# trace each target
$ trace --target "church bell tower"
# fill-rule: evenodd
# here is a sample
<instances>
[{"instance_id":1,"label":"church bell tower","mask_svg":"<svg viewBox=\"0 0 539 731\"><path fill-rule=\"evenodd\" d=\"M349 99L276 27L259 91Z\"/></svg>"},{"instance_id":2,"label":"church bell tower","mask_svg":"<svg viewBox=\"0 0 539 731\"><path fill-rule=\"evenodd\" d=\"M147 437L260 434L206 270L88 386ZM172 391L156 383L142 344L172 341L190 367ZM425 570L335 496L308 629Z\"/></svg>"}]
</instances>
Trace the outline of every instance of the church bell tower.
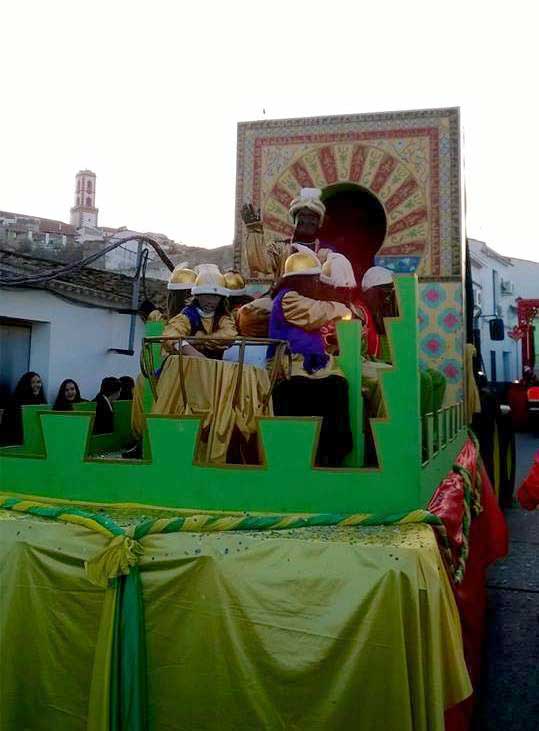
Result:
<instances>
[{"instance_id":1,"label":"church bell tower","mask_svg":"<svg viewBox=\"0 0 539 731\"><path fill-rule=\"evenodd\" d=\"M98 217L98 210L95 206L96 176L95 173L89 170L82 170L77 173L76 177L74 206L70 209L70 223L77 228L88 226L97 227Z\"/></svg>"}]
</instances>

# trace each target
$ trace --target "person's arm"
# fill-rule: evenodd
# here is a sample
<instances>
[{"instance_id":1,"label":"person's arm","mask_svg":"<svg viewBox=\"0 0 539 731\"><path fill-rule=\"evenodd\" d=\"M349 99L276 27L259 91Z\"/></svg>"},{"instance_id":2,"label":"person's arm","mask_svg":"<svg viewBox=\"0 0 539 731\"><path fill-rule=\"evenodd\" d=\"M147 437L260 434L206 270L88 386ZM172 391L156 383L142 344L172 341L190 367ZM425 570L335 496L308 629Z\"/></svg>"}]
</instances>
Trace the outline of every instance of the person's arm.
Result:
<instances>
[{"instance_id":1,"label":"person's arm","mask_svg":"<svg viewBox=\"0 0 539 731\"><path fill-rule=\"evenodd\" d=\"M221 338L234 338L238 337L238 330L234 319L231 314L227 314L222 316L219 321L218 326L216 330L212 335L212 337ZM229 347L228 345L223 347Z\"/></svg>"},{"instance_id":2,"label":"person's arm","mask_svg":"<svg viewBox=\"0 0 539 731\"><path fill-rule=\"evenodd\" d=\"M245 204L242 209L241 215L246 228L245 251L251 276L263 278L269 277L274 278L278 275L280 258L276 246L279 248L277 243L270 240L266 240L263 223L260 217L260 211L255 211L254 207L250 204Z\"/></svg>"},{"instance_id":3,"label":"person's arm","mask_svg":"<svg viewBox=\"0 0 539 731\"><path fill-rule=\"evenodd\" d=\"M270 297L266 296L255 300L241 307L238 312L237 324L240 335L247 337L268 337L269 324L272 308L272 301Z\"/></svg>"},{"instance_id":4,"label":"person's arm","mask_svg":"<svg viewBox=\"0 0 539 731\"><path fill-rule=\"evenodd\" d=\"M344 304L337 302L315 300L310 298L305 297L295 292L289 292L282 298L282 307L284 316L289 323L307 330L317 330L329 322L340 319L351 317L351 312Z\"/></svg>"},{"instance_id":5,"label":"person's arm","mask_svg":"<svg viewBox=\"0 0 539 731\"><path fill-rule=\"evenodd\" d=\"M163 333L163 337L175 337L180 340L185 337L189 336L191 332L191 325L189 319L184 315L180 313L170 320L164 329ZM173 353L177 351L176 344L174 341L163 342L163 351L166 353ZM186 355L191 353L185 353Z\"/></svg>"},{"instance_id":6,"label":"person's arm","mask_svg":"<svg viewBox=\"0 0 539 731\"><path fill-rule=\"evenodd\" d=\"M220 317L216 330L211 333L208 333L204 336L210 338L217 340L226 338L230 339L238 337L238 331L233 317L231 314L227 314ZM230 343L219 344L218 342L214 342L210 343L204 343L203 348L208 352L217 352L225 350L230 347Z\"/></svg>"}]
</instances>

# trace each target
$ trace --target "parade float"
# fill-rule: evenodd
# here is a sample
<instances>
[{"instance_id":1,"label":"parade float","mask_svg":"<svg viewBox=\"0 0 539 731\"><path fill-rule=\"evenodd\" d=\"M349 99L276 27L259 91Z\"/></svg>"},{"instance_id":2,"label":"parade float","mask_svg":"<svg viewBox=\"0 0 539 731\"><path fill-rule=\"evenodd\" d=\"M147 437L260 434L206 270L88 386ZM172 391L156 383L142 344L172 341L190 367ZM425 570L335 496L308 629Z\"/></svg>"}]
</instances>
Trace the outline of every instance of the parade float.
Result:
<instances>
[{"instance_id":1,"label":"parade float","mask_svg":"<svg viewBox=\"0 0 539 731\"><path fill-rule=\"evenodd\" d=\"M338 323L339 363L348 383L353 449L338 469L315 464L319 418L273 417L271 407L272 374L256 375L246 386L247 365L216 363L212 405L198 408L190 404L180 355L177 373L183 413L162 415L156 386L163 343L161 323L148 323L141 365L145 378L141 459L120 459L131 440L131 403L117 402L113 434L92 435L93 404L65 414L34 406L23 409L24 445L1 448L0 541L2 560L0 622L2 647L1 728L130 729L160 728L301 729L466 729L471 719L472 687L478 680L486 566L505 551L505 528L470 423L476 410L471 355L466 349L462 190L458 109L241 123L238 132L235 263L248 277L252 294L263 293L271 283L264 272L248 271L241 208L247 201L260 210L266 236L289 238L288 206L303 186L321 189L332 229L326 233L361 272L372 263L393 271L398 314L385 322L391 364L380 375L384 415L367 419L362 390L361 322L354 320ZM212 458L211 439L248 422L255 423L257 459L242 464ZM338 210L354 197L384 224L340 228ZM442 372L446 386L442 402L424 390L422 373ZM366 421L374 440L376 464L365 461ZM240 352L251 343L236 339Z\"/></svg>"}]
</instances>

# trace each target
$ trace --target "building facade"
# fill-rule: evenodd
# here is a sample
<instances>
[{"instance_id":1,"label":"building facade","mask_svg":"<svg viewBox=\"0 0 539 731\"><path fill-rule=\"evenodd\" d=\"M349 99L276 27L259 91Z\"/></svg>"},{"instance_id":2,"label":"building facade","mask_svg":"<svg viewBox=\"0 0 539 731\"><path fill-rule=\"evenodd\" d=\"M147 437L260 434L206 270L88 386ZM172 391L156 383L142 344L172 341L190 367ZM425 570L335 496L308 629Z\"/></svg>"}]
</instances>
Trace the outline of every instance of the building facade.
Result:
<instances>
[{"instance_id":1,"label":"building facade","mask_svg":"<svg viewBox=\"0 0 539 731\"><path fill-rule=\"evenodd\" d=\"M65 378L72 378L78 382L84 398L93 399L98 390L102 377L128 375L135 377L139 372L140 347L143 335L143 323L139 315L131 315L132 281L128 276L87 268L54 276L56 269L60 270L63 265L0 249L0 278L7 283L13 278L14 286L3 286L0 291L0 389L4 394L11 392L22 374L29 370L36 371L41 375L50 401L54 399L60 384ZM147 280L145 286L148 295L157 306L166 307L166 288L164 283ZM45 282L30 285L20 283L22 277L29 277L38 273L48 272L52 277ZM131 353L129 352L131 324L135 327Z\"/></svg>"},{"instance_id":2,"label":"building facade","mask_svg":"<svg viewBox=\"0 0 539 731\"><path fill-rule=\"evenodd\" d=\"M539 298L539 262L526 261L500 255L481 241L468 239L470 255L474 300L475 328L479 331L483 368L490 382L507 382L517 380L522 376L522 354L520 341L511 338L510 333L517 324L517 298ZM500 318L503 322L503 340L493 340L489 323L495 318Z\"/></svg>"}]
</instances>

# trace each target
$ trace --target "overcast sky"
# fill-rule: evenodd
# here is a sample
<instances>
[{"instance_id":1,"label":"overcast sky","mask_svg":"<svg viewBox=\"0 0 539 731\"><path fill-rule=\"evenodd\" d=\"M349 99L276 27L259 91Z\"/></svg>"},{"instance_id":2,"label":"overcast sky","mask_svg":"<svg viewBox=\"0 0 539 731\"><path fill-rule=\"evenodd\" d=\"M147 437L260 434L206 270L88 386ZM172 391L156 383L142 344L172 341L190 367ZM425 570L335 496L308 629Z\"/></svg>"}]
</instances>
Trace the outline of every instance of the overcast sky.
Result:
<instances>
[{"instance_id":1,"label":"overcast sky","mask_svg":"<svg viewBox=\"0 0 539 731\"><path fill-rule=\"evenodd\" d=\"M539 235L535 217L539 190L537 13L530 2L409 0L365 2L304 2L288 0L209 2L90 0L20 2L2 5L0 110L0 209L68 220L76 170L88 167L97 173L97 202L101 224L163 233L185 243L215 246L233 242L236 122L266 118L298 117L460 105L464 130L468 236L482 239L502 254L539 260Z\"/></svg>"}]
</instances>

